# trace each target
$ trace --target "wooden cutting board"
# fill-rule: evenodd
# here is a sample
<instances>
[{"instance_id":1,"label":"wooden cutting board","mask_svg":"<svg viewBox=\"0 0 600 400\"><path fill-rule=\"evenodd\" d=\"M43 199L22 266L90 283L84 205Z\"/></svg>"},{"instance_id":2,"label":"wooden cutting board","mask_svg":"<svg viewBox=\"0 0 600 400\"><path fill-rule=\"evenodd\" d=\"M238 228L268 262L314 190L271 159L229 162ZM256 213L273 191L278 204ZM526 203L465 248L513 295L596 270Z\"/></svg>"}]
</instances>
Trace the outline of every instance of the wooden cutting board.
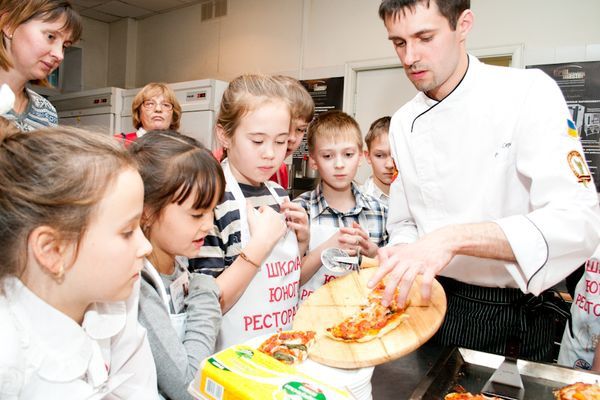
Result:
<instances>
[{"instance_id":1,"label":"wooden cutting board","mask_svg":"<svg viewBox=\"0 0 600 400\"><path fill-rule=\"evenodd\" d=\"M355 272L332 281L316 290L298 309L293 325L294 330L313 330L317 332L317 341L310 351L309 357L319 363L334 367L348 369L378 365L398 358L415 350L433 336L442 323L446 310L446 299L444 291L439 282L434 281L430 303L426 306L420 295L420 280L416 281L409 296L411 303L406 312L410 317L392 331L382 337L363 343L348 343L336 341L324 335L326 328L340 322L364 306L369 290L366 285L367 281L375 273L376 267Z\"/></svg>"}]
</instances>

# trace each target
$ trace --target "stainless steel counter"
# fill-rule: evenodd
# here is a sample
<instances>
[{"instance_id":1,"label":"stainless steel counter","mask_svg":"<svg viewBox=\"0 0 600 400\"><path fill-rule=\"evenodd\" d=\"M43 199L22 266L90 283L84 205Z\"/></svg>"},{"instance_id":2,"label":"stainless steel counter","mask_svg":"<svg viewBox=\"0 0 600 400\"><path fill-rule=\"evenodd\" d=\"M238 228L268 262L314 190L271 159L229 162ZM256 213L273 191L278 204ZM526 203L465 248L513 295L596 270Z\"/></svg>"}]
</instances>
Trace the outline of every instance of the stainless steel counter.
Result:
<instances>
[{"instance_id":1,"label":"stainless steel counter","mask_svg":"<svg viewBox=\"0 0 600 400\"><path fill-rule=\"evenodd\" d=\"M397 400L408 399L412 393L429 370L433 366L445 347L428 342L415 351L403 357L391 362L379 365L375 368L372 380L373 391L373 400L399 399Z\"/></svg>"},{"instance_id":2,"label":"stainless steel counter","mask_svg":"<svg viewBox=\"0 0 600 400\"><path fill-rule=\"evenodd\" d=\"M504 357L492 354L465 349L444 347L431 343L427 343L413 353L394 361L376 367L372 378L373 400L402 399L416 399L439 400L454 387L460 387L477 394L489 378L502 362ZM554 399L553 390L575 382L598 383L600 379L600 374L589 371L577 370L552 364L528 361L518 359L517 363L525 391L525 400L533 400Z\"/></svg>"}]
</instances>

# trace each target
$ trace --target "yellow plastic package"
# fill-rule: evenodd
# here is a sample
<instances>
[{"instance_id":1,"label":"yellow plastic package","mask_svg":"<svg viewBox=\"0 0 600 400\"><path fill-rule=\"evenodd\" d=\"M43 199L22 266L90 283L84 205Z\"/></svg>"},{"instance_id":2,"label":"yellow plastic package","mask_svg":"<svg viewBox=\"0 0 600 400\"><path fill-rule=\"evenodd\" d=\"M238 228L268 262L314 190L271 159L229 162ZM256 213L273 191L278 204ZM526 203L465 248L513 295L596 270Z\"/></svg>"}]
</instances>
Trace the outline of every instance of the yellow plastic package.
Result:
<instances>
[{"instance_id":1,"label":"yellow plastic package","mask_svg":"<svg viewBox=\"0 0 600 400\"><path fill-rule=\"evenodd\" d=\"M190 383L188 390L191 395L200 400L242 400L249 399L290 400L344 400L353 398L347 391L328 385L297 370L292 366L288 366L253 348L245 345L234 345L202 361L201 366L195 380Z\"/></svg>"}]
</instances>

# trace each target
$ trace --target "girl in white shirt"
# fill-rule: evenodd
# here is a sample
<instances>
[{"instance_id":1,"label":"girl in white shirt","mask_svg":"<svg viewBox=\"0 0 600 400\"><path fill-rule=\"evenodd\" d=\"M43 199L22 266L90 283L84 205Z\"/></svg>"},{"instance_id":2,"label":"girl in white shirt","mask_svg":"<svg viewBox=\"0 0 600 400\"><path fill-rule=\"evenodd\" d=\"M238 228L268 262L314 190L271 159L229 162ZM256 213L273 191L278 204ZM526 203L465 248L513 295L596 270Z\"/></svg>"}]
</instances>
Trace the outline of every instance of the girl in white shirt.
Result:
<instances>
[{"instance_id":1,"label":"girl in white shirt","mask_svg":"<svg viewBox=\"0 0 600 400\"><path fill-rule=\"evenodd\" d=\"M101 134L61 128L24 133L0 131L0 297L0 399L95 399L106 398L157 399L155 367L144 329L137 322L139 278L143 257L152 249L139 227L143 204L143 183L131 158L118 142Z\"/></svg>"}]
</instances>

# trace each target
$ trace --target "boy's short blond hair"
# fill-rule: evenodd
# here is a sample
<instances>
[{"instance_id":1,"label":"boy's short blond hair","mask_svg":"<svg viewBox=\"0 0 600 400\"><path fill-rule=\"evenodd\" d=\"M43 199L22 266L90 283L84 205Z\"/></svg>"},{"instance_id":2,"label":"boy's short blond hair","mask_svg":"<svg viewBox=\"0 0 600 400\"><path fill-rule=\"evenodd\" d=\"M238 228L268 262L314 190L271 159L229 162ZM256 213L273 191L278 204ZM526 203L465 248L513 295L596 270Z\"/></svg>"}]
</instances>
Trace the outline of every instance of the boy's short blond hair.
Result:
<instances>
[{"instance_id":1,"label":"boy's short blond hair","mask_svg":"<svg viewBox=\"0 0 600 400\"><path fill-rule=\"evenodd\" d=\"M371 125L367 134L365 138L365 142L369 151L371 148L371 144L375 139L384 134L389 134L389 129L391 118L390 116L384 116L374 121Z\"/></svg>"},{"instance_id":2,"label":"boy's short blond hair","mask_svg":"<svg viewBox=\"0 0 600 400\"><path fill-rule=\"evenodd\" d=\"M309 153L314 153L317 138L323 138L336 141L342 139L348 139L355 142L359 150L362 150L363 146L360 128L356 120L349 115L341 111L333 110L318 115L310 124L308 128L307 140Z\"/></svg>"}]
</instances>

